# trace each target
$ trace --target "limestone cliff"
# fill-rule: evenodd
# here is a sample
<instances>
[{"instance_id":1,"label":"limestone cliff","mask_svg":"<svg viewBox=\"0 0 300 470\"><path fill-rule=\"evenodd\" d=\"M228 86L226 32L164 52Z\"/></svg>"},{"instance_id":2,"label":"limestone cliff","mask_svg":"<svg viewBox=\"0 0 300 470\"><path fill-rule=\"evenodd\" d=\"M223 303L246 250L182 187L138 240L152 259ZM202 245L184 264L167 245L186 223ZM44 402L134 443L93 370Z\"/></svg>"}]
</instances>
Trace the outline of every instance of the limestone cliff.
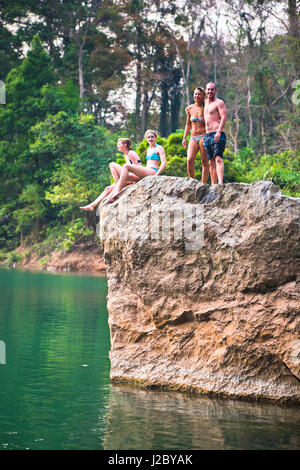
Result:
<instances>
[{"instance_id":1,"label":"limestone cliff","mask_svg":"<svg viewBox=\"0 0 300 470\"><path fill-rule=\"evenodd\" d=\"M300 343L299 332L300 292L299 259L300 233L300 199L285 196L270 182L206 186L192 178L148 177L126 189L115 203L100 206L100 229L108 280L108 304L111 339L111 380L116 381L133 381L149 386L157 386L236 398L270 399L281 402L300 403Z\"/></svg>"}]
</instances>

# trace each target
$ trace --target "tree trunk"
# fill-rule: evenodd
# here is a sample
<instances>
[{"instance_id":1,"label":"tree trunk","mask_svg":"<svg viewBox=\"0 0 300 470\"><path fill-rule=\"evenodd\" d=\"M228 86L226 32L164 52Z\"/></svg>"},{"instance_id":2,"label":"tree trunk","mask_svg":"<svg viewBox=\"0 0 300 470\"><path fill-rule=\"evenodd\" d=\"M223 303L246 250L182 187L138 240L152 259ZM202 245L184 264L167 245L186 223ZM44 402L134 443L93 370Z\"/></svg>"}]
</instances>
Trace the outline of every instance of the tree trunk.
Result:
<instances>
[{"instance_id":1,"label":"tree trunk","mask_svg":"<svg viewBox=\"0 0 300 470\"><path fill-rule=\"evenodd\" d=\"M82 45L79 45L78 56L78 65L79 79L80 97L82 99L84 99L85 95L84 77L83 72L83 60L82 62L83 54L83 49Z\"/></svg>"},{"instance_id":2,"label":"tree trunk","mask_svg":"<svg viewBox=\"0 0 300 470\"><path fill-rule=\"evenodd\" d=\"M263 152L265 156L267 153L267 146L265 130L265 107L263 110L263 114L261 124L261 132L262 140Z\"/></svg>"},{"instance_id":3,"label":"tree trunk","mask_svg":"<svg viewBox=\"0 0 300 470\"><path fill-rule=\"evenodd\" d=\"M161 81L161 97L160 118L160 132L163 137L167 137L169 132L168 113L168 104L169 99L168 90L168 85L165 81Z\"/></svg>"},{"instance_id":4,"label":"tree trunk","mask_svg":"<svg viewBox=\"0 0 300 470\"><path fill-rule=\"evenodd\" d=\"M287 8L289 23L289 33L292 37L299 38L300 38L300 28L299 13L297 7L297 0L288 0L288 10Z\"/></svg>"},{"instance_id":5,"label":"tree trunk","mask_svg":"<svg viewBox=\"0 0 300 470\"><path fill-rule=\"evenodd\" d=\"M142 120L141 125L142 135L144 135L146 131L147 126L148 108L148 91L145 89L144 88L143 95L143 101L142 116Z\"/></svg>"},{"instance_id":6,"label":"tree trunk","mask_svg":"<svg viewBox=\"0 0 300 470\"><path fill-rule=\"evenodd\" d=\"M217 48L215 44L214 51L214 83L217 83Z\"/></svg>"},{"instance_id":7,"label":"tree trunk","mask_svg":"<svg viewBox=\"0 0 300 470\"><path fill-rule=\"evenodd\" d=\"M171 39L176 49L177 54L180 62L180 64L184 86L184 90L185 100L186 101L185 106L189 106L189 79L191 62L190 51L191 46L190 39L188 42L188 49L187 47L188 53L187 65L185 69L185 64L181 54L179 50L178 45L175 39L171 33Z\"/></svg>"},{"instance_id":8,"label":"tree trunk","mask_svg":"<svg viewBox=\"0 0 300 470\"><path fill-rule=\"evenodd\" d=\"M288 8L287 10L288 14L289 34L291 43L290 47L291 47L294 66L295 68L295 75L298 79L300 72L300 24L299 13L296 0L288 0Z\"/></svg>"},{"instance_id":9,"label":"tree trunk","mask_svg":"<svg viewBox=\"0 0 300 470\"><path fill-rule=\"evenodd\" d=\"M137 63L136 72L136 93L135 114L136 134L136 138L140 139L141 135L140 126L139 126L141 119L141 95L142 89L141 68L141 63L139 59L138 59Z\"/></svg>"},{"instance_id":10,"label":"tree trunk","mask_svg":"<svg viewBox=\"0 0 300 470\"><path fill-rule=\"evenodd\" d=\"M189 106L190 102L189 80L190 78L191 60L191 42L189 39L188 46L188 55L186 71L185 78L186 97L186 106Z\"/></svg>"},{"instance_id":11,"label":"tree trunk","mask_svg":"<svg viewBox=\"0 0 300 470\"><path fill-rule=\"evenodd\" d=\"M239 131L239 127L240 119L238 114L238 110L237 99L235 96L235 128L234 147L234 153L237 154L239 149L238 149Z\"/></svg>"},{"instance_id":12,"label":"tree trunk","mask_svg":"<svg viewBox=\"0 0 300 470\"><path fill-rule=\"evenodd\" d=\"M251 110L251 97L250 80L250 76L248 76L247 83L248 89L247 106L249 121L249 142L248 146L251 146L251 144L253 136L253 122Z\"/></svg>"},{"instance_id":13,"label":"tree trunk","mask_svg":"<svg viewBox=\"0 0 300 470\"><path fill-rule=\"evenodd\" d=\"M140 42L141 42L140 35L141 37L141 31L139 27L137 30L137 39L136 62L137 60L136 67L136 93L135 114L136 136L137 139L140 139L142 135L140 123L141 119L141 114L142 92L142 62Z\"/></svg>"},{"instance_id":14,"label":"tree trunk","mask_svg":"<svg viewBox=\"0 0 300 470\"><path fill-rule=\"evenodd\" d=\"M181 100L182 96L181 87L180 82L181 84L181 74L179 69L175 69L173 72L173 84L172 91L170 95L170 114L171 112L170 121L170 132L175 132L179 127L179 119Z\"/></svg>"}]
</instances>

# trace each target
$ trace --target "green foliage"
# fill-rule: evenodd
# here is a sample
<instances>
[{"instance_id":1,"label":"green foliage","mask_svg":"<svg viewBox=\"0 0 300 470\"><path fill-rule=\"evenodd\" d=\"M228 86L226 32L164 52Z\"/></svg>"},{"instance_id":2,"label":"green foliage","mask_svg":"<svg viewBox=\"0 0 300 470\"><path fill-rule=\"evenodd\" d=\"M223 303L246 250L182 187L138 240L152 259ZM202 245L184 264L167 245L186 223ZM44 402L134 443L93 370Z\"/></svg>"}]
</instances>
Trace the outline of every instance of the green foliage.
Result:
<instances>
[{"instance_id":1,"label":"green foliage","mask_svg":"<svg viewBox=\"0 0 300 470\"><path fill-rule=\"evenodd\" d=\"M37 235L39 223L45 212L45 207L42 200L40 188L35 184L30 184L24 188L19 198L19 204L21 207L17 209L13 212L13 218L17 221L16 228L16 232L22 234L22 235L30 230L33 225L35 229L35 235Z\"/></svg>"},{"instance_id":2,"label":"green foliage","mask_svg":"<svg viewBox=\"0 0 300 470\"><path fill-rule=\"evenodd\" d=\"M67 225L66 230L66 235L63 243L63 247L68 251L76 244L85 243L95 237L95 231L90 228L85 220L81 218L77 218Z\"/></svg>"},{"instance_id":3,"label":"green foliage","mask_svg":"<svg viewBox=\"0 0 300 470\"><path fill-rule=\"evenodd\" d=\"M23 259L23 255L20 253L13 251L8 253L3 254L3 256L1 260L0 259L0 264L1 264L6 267L11 267L16 265L21 264L21 263Z\"/></svg>"},{"instance_id":4,"label":"green foliage","mask_svg":"<svg viewBox=\"0 0 300 470\"><path fill-rule=\"evenodd\" d=\"M90 115L69 115L63 111L54 116L50 116L44 121L35 126L32 130L36 138L30 148L32 152L51 160L58 162L49 179L50 187L46 192L46 199L55 205L68 205L71 212L77 206L96 197L110 182L109 163L115 159L116 142L117 138L107 131L104 127L96 125L94 117Z\"/></svg>"},{"instance_id":5,"label":"green foliage","mask_svg":"<svg viewBox=\"0 0 300 470\"><path fill-rule=\"evenodd\" d=\"M203 85L215 76L218 81L218 96L226 102L228 113L227 127L239 151L235 154L227 148L224 153L225 181L250 182L258 180L272 180L286 195L299 196L300 136L299 75L299 20L287 9L287 25L294 25L294 30L267 36L261 7L265 1L225 2L245 7L246 16L228 10L229 21L236 30L236 39L224 44L210 33L207 24L200 25L201 18L194 15L197 2L189 1L180 7L171 3L143 1L117 2L83 2L76 0L41 2L13 0L0 6L0 79L6 84L6 105L0 105L0 246L10 253L9 263L14 263L15 249L21 240L39 244L42 255L57 247L69 249L74 245L93 238L95 215L81 212L78 207L96 198L110 182L109 162L115 161L123 165L126 159L116 151L116 141L127 129L126 136L142 135L145 127L159 129L158 143L166 150L167 164L164 175L187 177L187 149L182 146L183 131L168 132L184 125L186 117L181 105L185 78L191 92L194 85ZM126 90L121 87L131 79L130 88L136 90L134 107L128 110ZM139 139L137 150L142 162L146 163L147 141ZM195 160L196 178L201 179L201 160L199 152ZM176 25L186 28L189 44ZM29 46L26 57L21 60L23 45ZM79 87L79 70L84 82ZM78 97L84 85L84 99ZM277 2L267 2L272 10ZM199 29L201 41L194 34Z\"/></svg>"},{"instance_id":6,"label":"green foliage","mask_svg":"<svg viewBox=\"0 0 300 470\"><path fill-rule=\"evenodd\" d=\"M235 182L244 182L249 183L260 180L270 180L285 194L291 196L300 197L300 151L286 151L280 154L256 156L254 150L246 146L235 155L235 154L226 149L224 153L224 164L225 170L224 179L224 183ZM158 138L158 143L164 146L167 158L167 166L164 173L166 175L180 177L187 176L187 165L186 150L182 145L183 132L179 131L171 135L166 139ZM196 179L201 180L201 160L200 153L198 153L195 161ZM141 159L145 158L147 143L145 139L136 147Z\"/></svg>"},{"instance_id":7,"label":"green foliage","mask_svg":"<svg viewBox=\"0 0 300 470\"><path fill-rule=\"evenodd\" d=\"M169 176L176 176L178 177L187 176L187 149L182 146L183 132L178 132L173 134L172 134L167 138L165 148L167 160L167 164L166 169L164 173ZM199 153L196 158L195 165L196 175L200 176L199 175Z\"/></svg>"},{"instance_id":8,"label":"green foliage","mask_svg":"<svg viewBox=\"0 0 300 470\"><path fill-rule=\"evenodd\" d=\"M51 209L44 198L45 190L49 184L49 179L55 166L57 156L50 153L39 153L33 142L35 138L35 127L44 120L49 112L53 111L58 112L60 106L69 106L74 110L76 106L74 92L70 84L63 86L55 87L55 74L49 56L43 48L38 37L34 37L27 55L19 66L11 70L6 79L7 102L5 106L0 107L0 169L2 177L0 189L0 201L5 214L5 220L0 230L0 246L15 248L17 239L16 234L29 234L32 230L35 239L38 235L39 225L44 216L50 217Z\"/></svg>"},{"instance_id":9,"label":"green foliage","mask_svg":"<svg viewBox=\"0 0 300 470\"><path fill-rule=\"evenodd\" d=\"M284 194L296 197L300 197L300 152L286 151L280 154L266 155L260 156L256 165L254 160L252 164L248 162L247 168L245 170L243 176L243 180L248 183L259 180L263 180L272 181Z\"/></svg>"}]
</instances>

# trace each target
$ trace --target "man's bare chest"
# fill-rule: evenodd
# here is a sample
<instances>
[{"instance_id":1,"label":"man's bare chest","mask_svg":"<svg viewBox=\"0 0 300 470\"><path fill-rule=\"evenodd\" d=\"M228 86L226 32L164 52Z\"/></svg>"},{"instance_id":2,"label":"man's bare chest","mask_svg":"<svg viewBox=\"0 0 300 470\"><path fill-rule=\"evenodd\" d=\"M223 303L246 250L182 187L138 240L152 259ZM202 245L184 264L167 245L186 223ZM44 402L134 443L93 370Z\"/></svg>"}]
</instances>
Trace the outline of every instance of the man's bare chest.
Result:
<instances>
[{"instance_id":1,"label":"man's bare chest","mask_svg":"<svg viewBox=\"0 0 300 470\"><path fill-rule=\"evenodd\" d=\"M217 103L212 103L205 106L205 108L204 113L206 117L210 117L214 116L219 115L218 107Z\"/></svg>"}]
</instances>

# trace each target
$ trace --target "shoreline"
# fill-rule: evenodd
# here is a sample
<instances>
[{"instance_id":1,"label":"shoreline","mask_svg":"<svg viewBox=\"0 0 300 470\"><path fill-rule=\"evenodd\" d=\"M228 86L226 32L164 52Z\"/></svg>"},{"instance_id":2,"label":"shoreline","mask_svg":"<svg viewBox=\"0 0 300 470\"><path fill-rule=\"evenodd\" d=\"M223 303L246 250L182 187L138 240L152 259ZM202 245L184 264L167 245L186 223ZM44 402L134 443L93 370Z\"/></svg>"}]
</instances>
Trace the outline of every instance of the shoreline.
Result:
<instances>
[{"instance_id":1,"label":"shoreline","mask_svg":"<svg viewBox=\"0 0 300 470\"><path fill-rule=\"evenodd\" d=\"M89 275L93 276L106 277L106 269L102 252L99 246L86 247L82 246L67 252L64 250L56 250L43 256L30 252L29 249L19 247L15 252L22 259L12 258L9 262L9 254L6 262L0 264L0 269L16 269L21 271L38 272L44 272L56 274Z\"/></svg>"},{"instance_id":2,"label":"shoreline","mask_svg":"<svg viewBox=\"0 0 300 470\"><path fill-rule=\"evenodd\" d=\"M4 265L0 266L0 270L5 270L9 271L11 270L23 272L37 273L41 273L57 275L61 275L86 276L106 278L107 277L106 272L90 271L82 271L60 270L48 270L33 266L25 266L25 267L20 265L12 266L2 266Z\"/></svg>"}]
</instances>

